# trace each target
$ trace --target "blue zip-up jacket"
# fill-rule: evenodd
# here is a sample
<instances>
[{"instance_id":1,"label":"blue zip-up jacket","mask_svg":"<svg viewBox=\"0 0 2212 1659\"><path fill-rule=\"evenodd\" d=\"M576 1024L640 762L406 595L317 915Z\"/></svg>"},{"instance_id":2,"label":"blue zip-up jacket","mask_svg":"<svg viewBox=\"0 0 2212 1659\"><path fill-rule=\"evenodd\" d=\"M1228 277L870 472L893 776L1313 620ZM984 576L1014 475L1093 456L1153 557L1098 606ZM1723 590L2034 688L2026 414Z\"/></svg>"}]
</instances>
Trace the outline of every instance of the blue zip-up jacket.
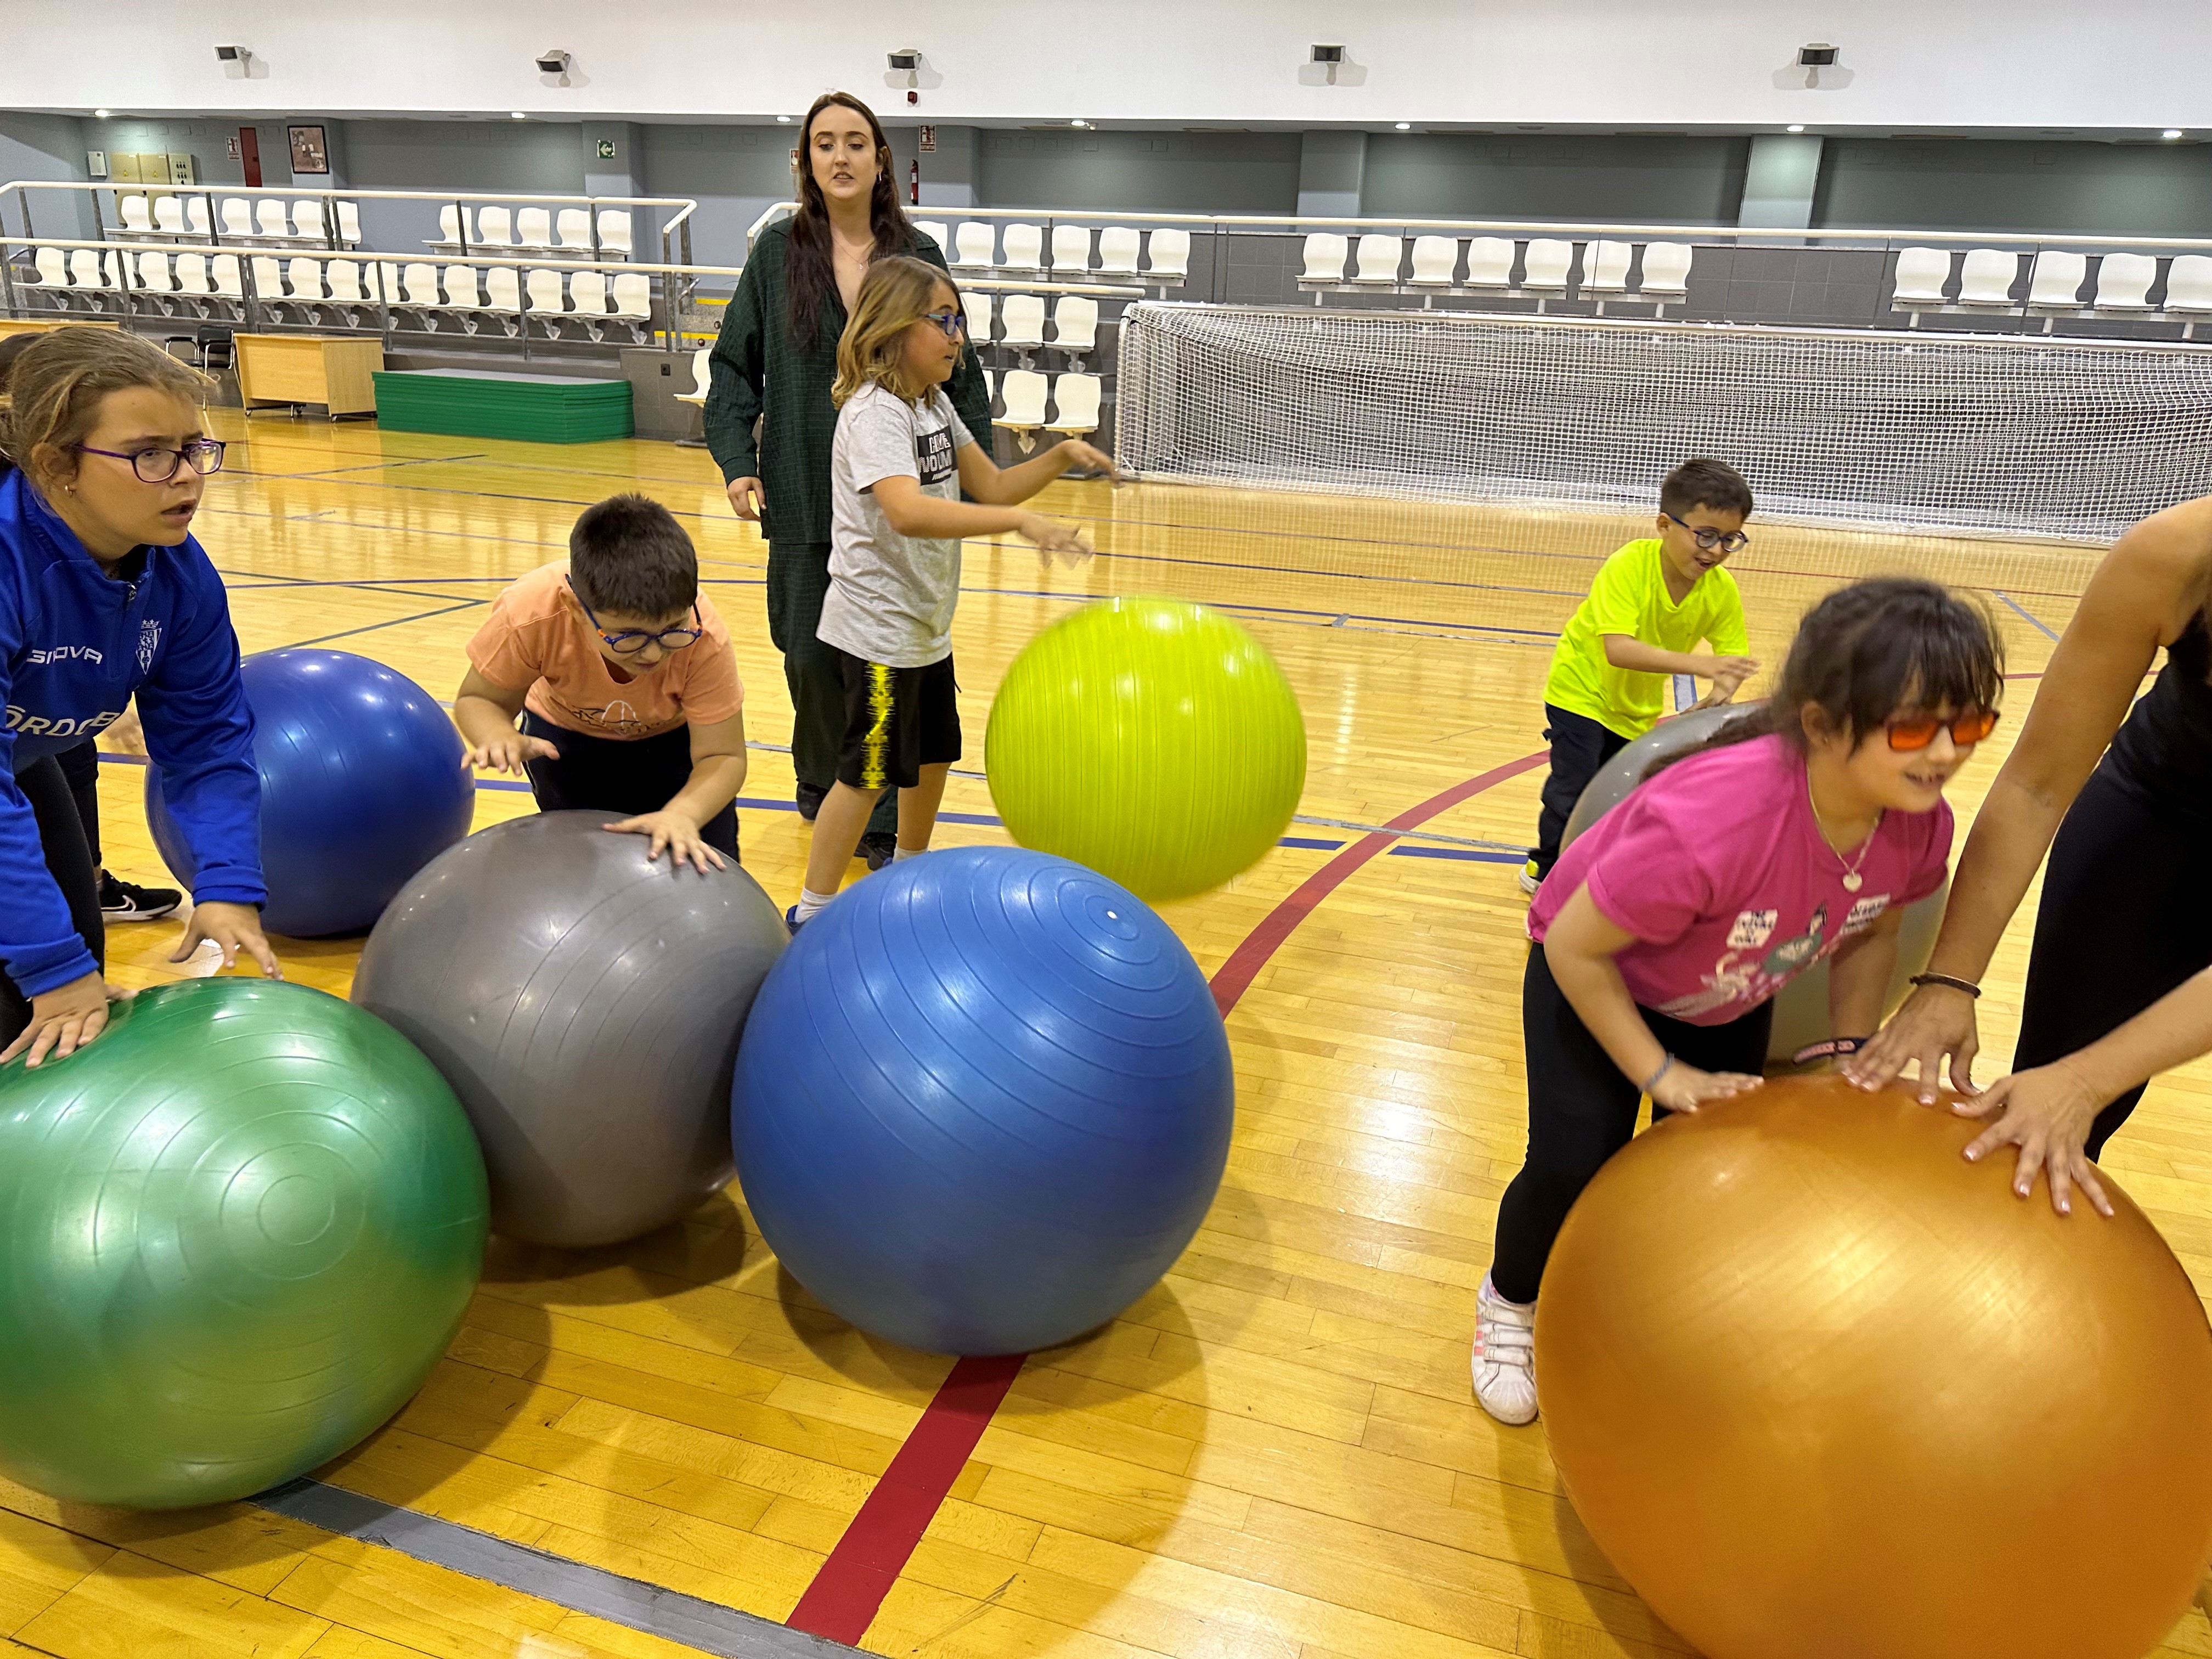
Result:
<instances>
[{"instance_id":1,"label":"blue zip-up jacket","mask_svg":"<svg viewBox=\"0 0 2212 1659\"><path fill-rule=\"evenodd\" d=\"M0 471L0 696L5 699L5 730L0 732L0 964L26 998L45 994L97 969L45 864L37 822L14 776L18 767L76 744L115 720L136 694L151 758L161 767L166 800L198 862L195 901L258 904L266 899L258 841L259 785L253 755L253 721L240 673L240 653L221 580L197 541L137 549L112 578L17 470Z\"/></svg>"}]
</instances>

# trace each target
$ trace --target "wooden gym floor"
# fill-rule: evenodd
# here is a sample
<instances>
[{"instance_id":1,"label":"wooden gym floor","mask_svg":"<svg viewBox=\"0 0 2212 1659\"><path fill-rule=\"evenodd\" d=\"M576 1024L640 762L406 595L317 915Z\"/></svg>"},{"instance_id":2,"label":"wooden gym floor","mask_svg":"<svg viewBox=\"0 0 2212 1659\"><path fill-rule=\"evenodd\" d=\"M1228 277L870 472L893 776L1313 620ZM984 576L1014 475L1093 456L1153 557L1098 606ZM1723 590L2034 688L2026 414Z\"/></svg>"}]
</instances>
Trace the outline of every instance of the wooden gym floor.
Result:
<instances>
[{"instance_id":1,"label":"wooden gym floor","mask_svg":"<svg viewBox=\"0 0 2212 1659\"><path fill-rule=\"evenodd\" d=\"M974 773L993 687L1024 640L1089 594L1167 591L1234 611L1276 653L1302 697L1312 750L1308 792L1290 844L1230 888L1166 913L1233 1006L1239 1127L1225 1185L1206 1230L1163 1285L1091 1340L1028 1361L866 1631L863 1646L885 1655L1277 1659L1659 1656L1683 1650L1599 1557L1559 1494L1540 1428L1498 1428L1472 1402L1467 1346L1496 1201L1523 1145L1516 1003L1524 911L1514 871L1536 811L1547 648L1605 553L1644 526L1617 516L1065 483L1044 504L1093 521L1102 556L1081 569L1046 569L1024 544L970 544L957 635ZM945 1380L948 1364L855 1334L779 1274L733 1192L636 1245L574 1257L495 1246L465 1329L416 1401L322 1479L542 1551L780 1620L788 1617ZM682 514L738 648L757 748L741 817L746 865L781 903L796 896L805 832L788 805L787 700L763 623L762 542L731 515L705 453L652 442L539 447L216 412L214 429L235 444L197 528L228 581L246 650L319 641L378 657L450 699L469 635L501 582L562 552L575 512L611 491L642 489ZM65 1507L0 1481L0 1650L65 1656L314 1656L316 1659L676 1655L689 1649L248 1505L155 1517ZM1841 578L1904 568L1987 591L2004 619L2016 680L2008 720L1952 793L1964 821L1981 799L2094 560L2081 550L1820 532L1758 524L1738 562L1757 653L1772 659L1804 605ZM2212 1066L2158 1082L2106 1164L2212 1288ZM137 769L119 762L102 779L106 862L126 878L164 879L142 823ZM2032 901L2008 937L1984 1005L1989 1054L2011 1048ZM168 978L173 922L113 929L113 976L135 986ZM344 994L358 941L278 942L293 976ZM985 784L957 776L939 845L996 838ZM2212 1656L2212 1625L2197 1610L2159 1652ZM479 825L531 809L525 793L482 788Z\"/></svg>"}]
</instances>

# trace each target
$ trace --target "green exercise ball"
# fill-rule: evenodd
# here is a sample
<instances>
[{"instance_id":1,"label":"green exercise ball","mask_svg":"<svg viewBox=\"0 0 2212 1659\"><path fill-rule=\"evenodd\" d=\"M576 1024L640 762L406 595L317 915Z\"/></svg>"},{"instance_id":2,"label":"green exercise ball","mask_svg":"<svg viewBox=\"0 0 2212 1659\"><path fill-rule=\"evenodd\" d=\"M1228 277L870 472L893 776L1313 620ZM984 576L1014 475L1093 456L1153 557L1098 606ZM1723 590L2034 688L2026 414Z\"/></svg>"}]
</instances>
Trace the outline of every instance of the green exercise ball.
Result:
<instances>
[{"instance_id":1,"label":"green exercise ball","mask_svg":"<svg viewBox=\"0 0 2212 1659\"><path fill-rule=\"evenodd\" d=\"M19 1058L0 1067L0 1473L59 1499L164 1510L240 1498L310 1470L355 1444L408 1401L453 1339L479 1274L489 1223L485 1169L469 1125L448 1085L404 1037L341 999L290 983L223 977L161 987L118 1006L107 1031L84 1050L31 1070Z\"/></svg>"},{"instance_id":2,"label":"green exercise ball","mask_svg":"<svg viewBox=\"0 0 2212 1659\"><path fill-rule=\"evenodd\" d=\"M1089 605L1042 631L1014 660L993 704L987 736L987 767L993 799L1009 832L1020 845L1072 859L1155 903L1206 892L1249 867L1275 845L1297 806L1305 775L1306 735L1296 696L1271 654L1240 625L1203 605L1168 599L1115 599Z\"/></svg>"}]
</instances>

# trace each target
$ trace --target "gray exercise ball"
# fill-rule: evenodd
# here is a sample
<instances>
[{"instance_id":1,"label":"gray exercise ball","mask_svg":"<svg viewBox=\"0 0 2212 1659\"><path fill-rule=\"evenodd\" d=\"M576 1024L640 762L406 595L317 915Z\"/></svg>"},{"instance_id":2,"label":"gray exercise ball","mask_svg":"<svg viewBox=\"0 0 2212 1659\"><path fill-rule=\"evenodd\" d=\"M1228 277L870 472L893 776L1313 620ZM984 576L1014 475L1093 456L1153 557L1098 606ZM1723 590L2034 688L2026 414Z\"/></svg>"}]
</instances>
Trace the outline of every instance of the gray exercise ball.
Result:
<instances>
[{"instance_id":1,"label":"gray exercise ball","mask_svg":"<svg viewBox=\"0 0 2212 1659\"><path fill-rule=\"evenodd\" d=\"M1748 714L1761 705L1752 703L1693 710L1662 722L1626 745L1594 776L1577 800L1562 838L1562 850L1632 792L1651 764L1704 743L1732 718ZM1774 1019L1768 1052L1769 1062L1787 1061L1797 1050L1832 1036L1829 1010L1829 961L1825 957L1790 980L1774 1000ZM1948 881L1935 892L1906 907L1899 927L1898 960L1884 999L1884 1018L1895 1011L1910 990L1909 978L1926 969L1948 898Z\"/></svg>"},{"instance_id":2,"label":"gray exercise ball","mask_svg":"<svg viewBox=\"0 0 2212 1659\"><path fill-rule=\"evenodd\" d=\"M362 951L351 1000L396 1027L422 1049L459 1095L481 1142L490 1181L494 1231L527 1243L580 1248L631 1239L678 1219L732 1177L728 1098L739 1036L758 988L789 939L781 913L752 878L733 863L711 874L647 859L647 840L606 831L616 813L567 811L520 817L471 835L434 860L386 908Z\"/></svg>"}]
</instances>

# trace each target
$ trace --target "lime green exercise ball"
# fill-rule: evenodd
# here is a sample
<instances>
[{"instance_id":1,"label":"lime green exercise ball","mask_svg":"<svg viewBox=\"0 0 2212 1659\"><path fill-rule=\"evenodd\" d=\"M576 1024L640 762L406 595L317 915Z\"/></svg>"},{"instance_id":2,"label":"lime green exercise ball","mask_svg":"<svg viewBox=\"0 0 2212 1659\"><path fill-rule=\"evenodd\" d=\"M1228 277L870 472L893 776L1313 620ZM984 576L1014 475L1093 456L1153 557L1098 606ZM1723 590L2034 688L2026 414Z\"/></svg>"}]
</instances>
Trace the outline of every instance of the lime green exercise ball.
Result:
<instances>
[{"instance_id":1,"label":"lime green exercise ball","mask_svg":"<svg viewBox=\"0 0 2212 1659\"><path fill-rule=\"evenodd\" d=\"M1251 866L1274 845L1293 817L1305 778L1306 736L1296 696L1273 657L1245 629L1206 606L1169 599L1115 599L1089 605L1042 631L1014 660L991 708L986 762L992 796L1008 831L1020 845L1072 859L1156 903L1208 891Z\"/></svg>"},{"instance_id":2,"label":"lime green exercise ball","mask_svg":"<svg viewBox=\"0 0 2212 1659\"><path fill-rule=\"evenodd\" d=\"M0 1067L0 1473L61 1500L166 1510L240 1498L303 1474L354 1445L409 1400L451 1341L477 1279L489 1226L486 1176L473 1134L453 1092L422 1055L388 1025L337 998L290 983L224 977L158 988L117 1007L107 1031L82 1051L29 1070L20 1058Z\"/></svg>"}]
</instances>

